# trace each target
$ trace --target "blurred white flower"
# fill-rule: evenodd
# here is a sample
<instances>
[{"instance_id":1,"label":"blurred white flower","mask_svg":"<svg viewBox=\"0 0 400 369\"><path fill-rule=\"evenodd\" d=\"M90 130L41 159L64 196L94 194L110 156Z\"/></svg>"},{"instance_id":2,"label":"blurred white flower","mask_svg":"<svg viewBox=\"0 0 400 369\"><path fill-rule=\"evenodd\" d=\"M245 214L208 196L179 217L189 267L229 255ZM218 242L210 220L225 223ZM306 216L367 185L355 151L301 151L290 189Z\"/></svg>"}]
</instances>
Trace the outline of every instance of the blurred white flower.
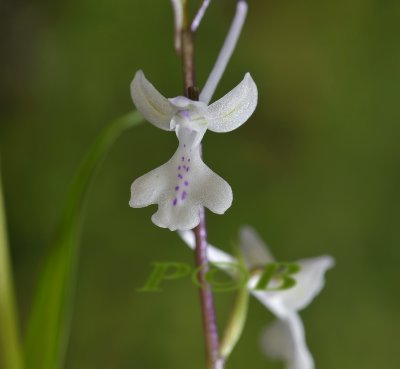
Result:
<instances>
[{"instance_id":1,"label":"blurred white flower","mask_svg":"<svg viewBox=\"0 0 400 369\"><path fill-rule=\"evenodd\" d=\"M334 266L334 259L328 255L315 258L304 259L294 262L300 266L300 271L291 276L297 282L294 286L285 290L255 290L254 287L258 284L261 274L253 274L248 283L250 293L255 297L279 319L266 329L262 336L262 347L265 353L271 357L284 360L286 364L286 369L314 369L314 362L305 342L304 327L298 312L309 304L324 286L324 275L326 271ZM255 231L249 227L243 227L240 232L240 245L246 266L252 271L262 269L268 264L274 261L271 253ZM233 263L238 262L235 258L209 244L208 251L209 261L218 263L223 262ZM195 242L193 231L178 232L189 247L194 248Z\"/></svg>"},{"instance_id":2,"label":"blurred white flower","mask_svg":"<svg viewBox=\"0 0 400 369\"><path fill-rule=\"evenodd\" d=\"M191 100L182 96L168 99L161 95L145 77L142 71L137 71L131 85L131 93L133 101L140 113L151 123L162 130L175 131L179 141L178 149L167 163L153 170L134 181L131 187L131 198L129 203L131 207L143 207L153 204L158 204L158 210L152 217L152 221L158 226L172 230L186 230L191 229L198 225L200 220L199 214L202 206L206 207L215 213L222 214L232 205L232 191L229 184L204 164L201 157L200 144L207 129L216 132L229 132L239 127L251 116L257 104L257 88L251 76L247 73L241 83L226 95L217 101L208 106L204 102Z\"/></svg>"}]
</instances>

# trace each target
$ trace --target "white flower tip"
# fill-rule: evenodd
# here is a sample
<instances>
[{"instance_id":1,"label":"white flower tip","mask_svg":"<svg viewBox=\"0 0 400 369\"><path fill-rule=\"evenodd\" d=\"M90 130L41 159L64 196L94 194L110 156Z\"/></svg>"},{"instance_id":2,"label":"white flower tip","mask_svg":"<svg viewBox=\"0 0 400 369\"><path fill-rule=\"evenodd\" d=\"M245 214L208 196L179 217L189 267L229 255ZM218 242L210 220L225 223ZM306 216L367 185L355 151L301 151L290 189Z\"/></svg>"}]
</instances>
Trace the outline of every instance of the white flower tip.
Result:
<instances>
[{"instance_id":1,"label":"white flower tip","mask_svg":"<svg viewBox=\"0 0 400 369\"><path fill-rule=\"evenodd\" d=\"M328 255L324 255L320 257L322 268L324 270L328 270L334 267L336 263L334 258L332 256Z\"/></svg>"},{"instance_id":2,"label":"white flower tip","mask_svg":"<svg viewBox=\"0 0 400 369\"><path fill-rule=\"evenodd\" d=\"M249 99L251 102L249 112L249 117L253 113L257 105L258 101L258 90L254 80L249 72L248 71L245 75L244 79L247 86L248 91Z\"/></svg>"},{"instance_id":3,"label":"white flower tip","mask_svg":"<svg viewBox=\"0 0 400 369\"><path fill-rule=\"evenodd\" d=\"M274 259L266 244L263 241L257 232L250 226L245 225L240 228L239 234L240 238L240 248L246 264L249 269L257 267L263 266L274 261Z\"/></svg>"},{"instance_id":4,"label":"white flower tip","mask_svg":"<svg viewBox=\"0 0 400 369\"><path fill-rule=\"evenodd\" d=\"M245 225L247 224L243 225L239 228L239 235L244 244L245 243L249 242L247 241L252 241L255 237L259 238L261 241L261 239L257 232L254 228L249 225ZM264 242L261 243L264 244Z\"/></svg>"},{"instance_id":5,"label":"white flower tip","mask_svg":"<svg viewBox=\"0 0 400 369\"><path fill-rule=\"evenodd\" d=\"M218 198L214 199L214 204L213 202L212 207L209 203L207 206L210 210L216 214L221 215L225 214L226 211L232 206L233 200L233 193L230 185L226 182L220 184L221 192L224 195Z\"/></svg>"},{"instance_id":6,"label":"white flower tip","mask_svg":"<svg viewBox=\"0 0 400 369\"><path fill-rule=\"evenodd\" d=\"M178 234L183 241L191 248L194 249L196 244L194 232L190 230L182 231L181 232L179 229Z\"/></svg>"},{"instance_id":7,"label":"white flower tip","mask_svg":"<svg viewBox=\"0 0 400 369\"><path fill-rule=\"evenodd\" d=\"M142 176L134 181L131 186L131 196L129 202L129 206L133 208L141 208L149 205L155 202L153 201L153 195L151 191L152 187L148 187L148 179L146 182L146 177Z\"/></svg>"},{"instance_id":8,"label":"white flower tip","mask_svg":"<svg viewBox=\"0 0 400 369\"><path fill-rule=\"evenodd\" d=\"M315 367L313 358L306 344L304 328L303 324L300 318L297 314L292 314L285 319L277 321L271 324L263 333L261 340L262 347L265 354L273 359L279 359L285 361L285 368L296 369L314 369Z\"/></svg>"},{"instance_id":9,"label":"white flower tip","mask_svg":"<svg viewBox=\"0 0 400 369\"><path fill-rule=\"evenodd\" d=\"M293 276L296 281L296 285L289 289L288 290L280 291L279 296L281 302L281 306L287 311L297 311L301 310L311 303L312 300L318 295L325 285L325 275L326 271L334 266L334 259L330 256L322 256L313 258L299 260L298 263L300 267L300 271ZM278 296L278 291L275 295Z\"/></svg>"},{"instance_id":10,"label":"white flower tip","mask_svg":"<svg viewBox=\"0 0 400 369\"><path fill-rule=\"evenodd\" d=\"M238 0L237 5L237 9L238 7L240 11L247 11L248 7L248 5L247 1L243 0Z\"/></svg>"},{"instance_id":11,"label":"white flower tip","mask_svg":"<svg viewBox=\"0 0 400 369\"><path fill-rule=\"evenodd\" d=\"M132 195L129 201L129 206L133 208L140 208L145 207L145 205L141 205L137 198L136 198Z\"/></svg>"},{"instance_id":12,"label":"white flower tip","mask_svg":"<svg viewBox=\"0 0 400 369\"><path fill-rule=\"evenodd\" d=\"M171 220L169 220L165 221L158 213L153 214L151 218L152 222L159 227L168 229L171 231L189 231L197 226L200 222L200 216L194 216L186 220L181 219L179 222L171 222Z\"/></svg>"},{"instance_id":13,"label":"white flower tip","mask_svg":"<svg viewBox=\"0 0 400 369\"><path fill-rule=\"evenodd\" d=\"M144 75L144 74L143 70L139 69L140 70L137 70L135 74L134 79L139 78L145 78Z\"/></svg>"},{"instance_id":14,"label":"white flower tip","mask_svg":"<svg viewBox=\"0 0 400 369\"><path fill-rule=\"evenodd\" d=\"M144 73L140 68L135 74L130 86L131 91L131 95L134 101L135 105L137 104L135 102L137 90L140 89L144 82L142 81L145 80L146 80Z\"/></svg>"}]
</instances>

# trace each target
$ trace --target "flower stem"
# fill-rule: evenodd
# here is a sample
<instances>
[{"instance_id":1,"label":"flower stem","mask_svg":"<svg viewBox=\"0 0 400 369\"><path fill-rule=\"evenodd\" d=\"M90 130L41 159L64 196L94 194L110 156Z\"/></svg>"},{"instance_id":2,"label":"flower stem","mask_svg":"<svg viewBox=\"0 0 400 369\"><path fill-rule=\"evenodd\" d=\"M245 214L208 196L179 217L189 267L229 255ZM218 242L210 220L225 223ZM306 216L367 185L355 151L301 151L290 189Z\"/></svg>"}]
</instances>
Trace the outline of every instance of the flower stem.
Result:
<instances>
[{"instance_id":1,"label":"flower stem","mask_svg":"<svg viewBox=\"0 0 400 369\"><path fill-rule=\"evenodd\" d=\"M194 229L196 242L195 255L196 266L201 269L198 275L199 281L202 287L199 289L203 322L203 326L205 337L207 364L208 369L217 369L221 368L221 363L219 355L219 340L216 322L216 316L214 306L213 296L210 285L207 282L205 277L208 270L207 247L207 233L205 219L205 212L203 207L200 212L200 224Z\"/></svg>"},{"instance_id":2,"label":"flower stem","mask_svg":"<svg viewBox=\"0 0 400 369\"><path fill-rule=\"evenodd\" d=\"M213 296L211 288L206 279L206 274L209 268L207 256L207 234L204 207L200 212L200 223L194 230L196 242L195 253L195 259L196 267L199 268L198 278L201 286L199 290L205 343L207 365L207 369L222 369L222 363L219 357L219 342ZM187 16L182 31L182 52L183 76L185 96L193 100L198 100L199 94L196 84L195 75L194 50L194 33L191 31ZM183 14L188 14L185 10Z\"/></svg>"}]
</instances>

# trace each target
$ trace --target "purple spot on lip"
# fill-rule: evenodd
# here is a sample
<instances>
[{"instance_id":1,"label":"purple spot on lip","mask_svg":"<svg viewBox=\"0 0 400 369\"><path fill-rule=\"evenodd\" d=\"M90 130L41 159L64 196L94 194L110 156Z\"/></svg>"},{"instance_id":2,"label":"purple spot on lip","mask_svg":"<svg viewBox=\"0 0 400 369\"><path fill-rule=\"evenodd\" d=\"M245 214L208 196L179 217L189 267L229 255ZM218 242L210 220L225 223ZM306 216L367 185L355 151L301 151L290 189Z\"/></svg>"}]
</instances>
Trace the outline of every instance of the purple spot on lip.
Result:
<instances>
[{"instance_id":1,"label":"purple spot on lip","mask_svg":"<svg viewBox=\"0 0 400 369\"><path fill-rule=\"evenodd\" d=\"M180 174L178 174L178 178L182 179L184 177Z\"/></svg>"},{"instance_id":2,"label":"purple spot on lip","mask_svg":"<svg viewBox=\"0 0 400 369\"><path fill-rule=\"evenodd\" d=\"M192 161L190 160L192 159L188 158L188 162Z\"/></svg>"},{"instance_id":3,"label":"purple spot on lip","mask_svg":"<svg viewBox=\"0 0 400 369\"><path fill-rule=\"evenodd\" d=\"M180 187L178 186L176 186L175 189L175 191L178 191Z\"/></svg>"},{"instance_id":4,"label":"purple spot on lip","mask_svg":"<svg viewBox=\"0 0 400 369\"><path fill-rule=\"evenodd\" d=\"M187 195L186 191L183 191L182 193L181 200L185 200L187 196Z\"/></svg>"},{"instance_id":5,"label":"purple spot on lip","mask_svg":"<svg viewBox=\"0 0 400 369\"><path fill-rule=\"evenodd\" d=\"M188 186L189 184L188 180L187 182L186 180L184 183L185 186ZM179 188L179 187L178 186L178 188Z\"/></svg>"},{"instance_id":6,"label":"purple spot on lip","mask_svg":"<svg viewBox=\"0 0 400 369\"><path fill-rule=\"evenodd\" d=\"M187 167L186 170L186 172L188 172L190 168L191 167Z\"/></svg>"},{"instance_id":7,"label":"purple spot on lip","mask_svg":"<svg viewBox=\"0 0 400 369\"><path fill-rule=\"evenodd\" d=\"M181 166L179 164L178 169L179 170L181 170Z\"/></svg>"},{"instance_id":8,"label":"purple spot on lip","mask_svg":"<svg viewBox=\"0 0 400 369\"><path fill-rule=\"evenodd\" d=\"M186 169L187 168L186 165L183 165L183 168Z\"/></svg>"},{"instance_id":9,"label":"purple spot on lip","mask_svg":"<svg viewBox=\"0 0 400 369\"><path fill-rule=\"evenodd\" d=\"M182 156L181 161L184 161L185 160L184 156Z\"/></svg>"},{"instance_id":10,"label":"purple spot on lip","mask_svg":"<svg viewBox=\"0 0 400 369\"><path fill-rule=\"evenodd\" d=\"M177 200L178 202L177 198L174 198L173 202L173 206L176 206L177 204Z\"/></svg>"},{"instance_id":11,"label":"purple spot on lip","mask_svg":"<svg viewBox=\"0 0 400 369\"><path fill-rule=\"evenodd\" d=\"M184 147L186 147L186 144L184 144Z\"/></svg>"}]
</instances>

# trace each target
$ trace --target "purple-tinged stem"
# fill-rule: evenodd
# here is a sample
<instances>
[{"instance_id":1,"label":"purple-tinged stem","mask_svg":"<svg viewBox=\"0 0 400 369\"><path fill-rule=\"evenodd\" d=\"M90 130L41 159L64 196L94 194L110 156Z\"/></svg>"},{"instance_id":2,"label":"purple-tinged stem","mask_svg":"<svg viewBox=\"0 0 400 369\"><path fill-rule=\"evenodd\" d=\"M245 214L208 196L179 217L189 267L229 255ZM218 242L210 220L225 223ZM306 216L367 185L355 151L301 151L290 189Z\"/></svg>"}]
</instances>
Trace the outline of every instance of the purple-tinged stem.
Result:
<instances>
[{"instance_id":1,"label":"purple-tinged stem","mask_svg":"<svg viewBox=\"0 0 400 369\"><path fill-rule=\"evenodd\" d=\"M203 327L205 334L205 339L208 367L211 369L216 369L220 368L219 348L219 338L216 323L216 319L213 296L212 293L211 288L207 282L205 277L208 270L207 247L207 233L205 219L205 212L203 207L200 212L200 224L194 229L196 242L195 255L196 266L201 268L198 274L198 280L202 287L199 289L203 322Z\"/></svg>"},{"instance_id":2,"label":"purple-tinged stem","mask_svg":"<svg viewBox=\"0 0 400 369\"><path fill-rule=\"evenodd\" d=\"M199 291L205 343L205 347L207 363L207 369L221 369L222 367L219 355L219 340L216 322L216 318L213 295L210 285L206 282L206 274L209 269L207 254L208 243L204 207L200 212L200 223L194 230L196 242L195 253L195 260L196 266L199 270L198 277L200 285ZM196 87L194 58L194 33L192 32L188 21L184 22L184 27L182 31L182 52L183 76L185 96L193 100L198 100L199 96L198 90Z\"/></svg>"}]
</instances>

